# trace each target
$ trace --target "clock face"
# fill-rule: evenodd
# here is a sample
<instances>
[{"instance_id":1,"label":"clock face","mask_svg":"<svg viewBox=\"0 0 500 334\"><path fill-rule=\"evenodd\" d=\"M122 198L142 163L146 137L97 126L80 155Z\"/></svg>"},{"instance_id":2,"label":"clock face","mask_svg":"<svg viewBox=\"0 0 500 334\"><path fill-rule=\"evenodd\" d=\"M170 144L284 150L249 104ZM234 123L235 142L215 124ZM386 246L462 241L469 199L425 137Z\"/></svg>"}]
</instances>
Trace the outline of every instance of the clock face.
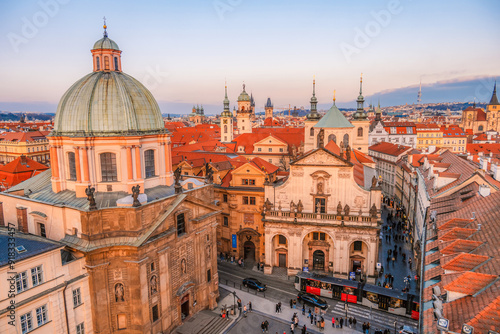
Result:
<instances>
[{"instance_id":1,"label":"clock face","mask_svg":"<svg viewBox=\"0 0 500 334\"><path fill-rule=\"evenodd\" d=\"M225 118L223 121L223 124L227 124L228 122L227 118L226 120Z\"/></svg>"}]
</instances>

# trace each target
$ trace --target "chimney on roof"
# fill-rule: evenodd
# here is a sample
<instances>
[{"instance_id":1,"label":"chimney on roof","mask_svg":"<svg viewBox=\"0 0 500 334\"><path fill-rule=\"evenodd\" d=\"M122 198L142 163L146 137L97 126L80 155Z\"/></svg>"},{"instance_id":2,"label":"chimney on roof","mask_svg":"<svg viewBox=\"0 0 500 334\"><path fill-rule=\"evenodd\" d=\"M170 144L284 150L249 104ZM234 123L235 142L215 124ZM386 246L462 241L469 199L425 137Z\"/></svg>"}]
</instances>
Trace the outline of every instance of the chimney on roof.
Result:
<instances>
[{"instance_id":1,"label":"chimney on roof","mask_svg":"<svg viewBox=\"0 0 500 334\"><path fill-rule=\"evenodd\" d=\"M500 181L500 167L496 164L492 164L491 169L493 173L493 178L498 181Z\"/></svg>"},{"instance_id":2,"label":"chimney on roof","mask_svg":"<svg viewBox=\"0 0 500 334\"><path fill-rule=\"evenodd\" d=\"M22 164L26 165L27 163L26 157L25 155L21 155L20 159L21 157L21 164Z\"/></svg>"},{"instance_id":3,"label":"chimney on roof","mask_svg":"<svg viewBox=\"0 0 500 334\"><path fill-rule=\"evenodd\" d=\"M479 186L479 194L484 197L486 197L490 195L491 193L491 189L488 185L484 184Z\"/></svg>"}]
</instances>

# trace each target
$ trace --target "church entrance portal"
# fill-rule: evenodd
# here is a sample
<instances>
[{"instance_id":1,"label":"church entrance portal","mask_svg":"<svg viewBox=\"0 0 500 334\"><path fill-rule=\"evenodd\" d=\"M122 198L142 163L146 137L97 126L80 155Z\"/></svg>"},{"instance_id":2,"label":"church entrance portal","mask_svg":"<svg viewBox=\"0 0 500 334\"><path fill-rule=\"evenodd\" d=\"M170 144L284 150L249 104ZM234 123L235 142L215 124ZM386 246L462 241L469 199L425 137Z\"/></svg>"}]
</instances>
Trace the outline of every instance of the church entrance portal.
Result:
<instances>
[{"instance_id":1,"label":"church entrance portal","mask_svg":"<svg viewBox=\"0 0 500 334\"><path fill-rule=\"evenodd\" d=\"M181 315L182 319L184 319L189 316L189 295L187 295L183 297L181 301Z\"/></svg>"},{"instance_id":2,"label":"church entrance portal","mask_svg":"<svg viewBox=\"0 0 500 334\"><path fill-rule=\"evenodd\" d=\"M324 270L325 256L324 252L318 250L313 253L313 269L316 270Z\"/></svg>"},{"instance_id":3,"label":"church entrance portal","mask_svg":"<svg viewBox=\"0 0 500 334\"><path fill-rule=\"evenodd\" d=\"M255 260L255 244L251 241L246 241L244 244L244 260L256 261Z\"/></svg>"}]
</instances>

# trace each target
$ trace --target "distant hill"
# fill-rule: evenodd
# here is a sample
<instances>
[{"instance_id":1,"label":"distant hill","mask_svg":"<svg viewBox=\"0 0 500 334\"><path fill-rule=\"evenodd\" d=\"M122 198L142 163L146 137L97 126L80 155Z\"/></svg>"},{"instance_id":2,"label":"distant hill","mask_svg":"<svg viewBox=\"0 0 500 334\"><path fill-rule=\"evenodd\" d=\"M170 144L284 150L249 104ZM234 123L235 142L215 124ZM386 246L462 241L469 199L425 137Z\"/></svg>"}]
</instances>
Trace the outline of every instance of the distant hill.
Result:
<instances>
[{"instance_id":1,"label":"distant hill","mask_svg":"<svg viewBox=\"0 0 500 334\"><path fill-rule=\"evenodd\" d=\"M19 112L19 113L3 111L0 111L0 121L19 121L21 117L21 116L25 115L28 121L29 120L39 120L43 121L50 120L54 117L54 113L23 113Z\"/></svg>"}]
</instances>

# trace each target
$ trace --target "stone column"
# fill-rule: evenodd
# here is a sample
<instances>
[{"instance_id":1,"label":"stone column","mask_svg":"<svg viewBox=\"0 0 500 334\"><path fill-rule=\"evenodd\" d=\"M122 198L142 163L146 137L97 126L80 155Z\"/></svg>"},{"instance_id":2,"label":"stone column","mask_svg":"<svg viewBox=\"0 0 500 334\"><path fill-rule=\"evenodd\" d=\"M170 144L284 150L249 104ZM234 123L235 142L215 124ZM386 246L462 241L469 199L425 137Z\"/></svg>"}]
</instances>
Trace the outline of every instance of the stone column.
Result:
<instances>
[{"instance_id":1,"label":"stone column","mask_svg":"<svg viewBox=\"0 0 500 334\"><path fill-rule=\"evenodd\" d=\"M140 145L136 145L135 148L136 175L136 180L140 180L142 177L141 160L140 149Z\"/></svg>"},{"instance_id":2,"label":"stone column","mask_svg":"<svg viewBox=\"0 0 500 334\"><path fill-rule=\"evenodd\" d=\"M272 260L275 255L276 254L272 254L272 241L271 236L270 238L271 232L267 230L265 232L265 259L264 274L272 274L272 268L273 270L272 264L273 260Z\"/></svg>"},{"instance_id":3,"label":"stone column","mask_svg":"<svg viewBox=\"0 0 500 334\"><path fill-rule=\"evenodd\" d=\"M83 168L83 182L89 182L89 173L88 154L88 149L85 145L85 147L82 147Z\"/></svg>"},{"instance_id":4,"label":"stone column","mask_svg":"<svg viewBox=\"0 0 500 334\"><path fill-rule=\"evenodd\" d=\"M124 147L126 151L127 161L127 166L128 180L132 180L133 178L133 173L132 154L132 147L128 146L126 147Z\"/></svg>"}]
</instances>

